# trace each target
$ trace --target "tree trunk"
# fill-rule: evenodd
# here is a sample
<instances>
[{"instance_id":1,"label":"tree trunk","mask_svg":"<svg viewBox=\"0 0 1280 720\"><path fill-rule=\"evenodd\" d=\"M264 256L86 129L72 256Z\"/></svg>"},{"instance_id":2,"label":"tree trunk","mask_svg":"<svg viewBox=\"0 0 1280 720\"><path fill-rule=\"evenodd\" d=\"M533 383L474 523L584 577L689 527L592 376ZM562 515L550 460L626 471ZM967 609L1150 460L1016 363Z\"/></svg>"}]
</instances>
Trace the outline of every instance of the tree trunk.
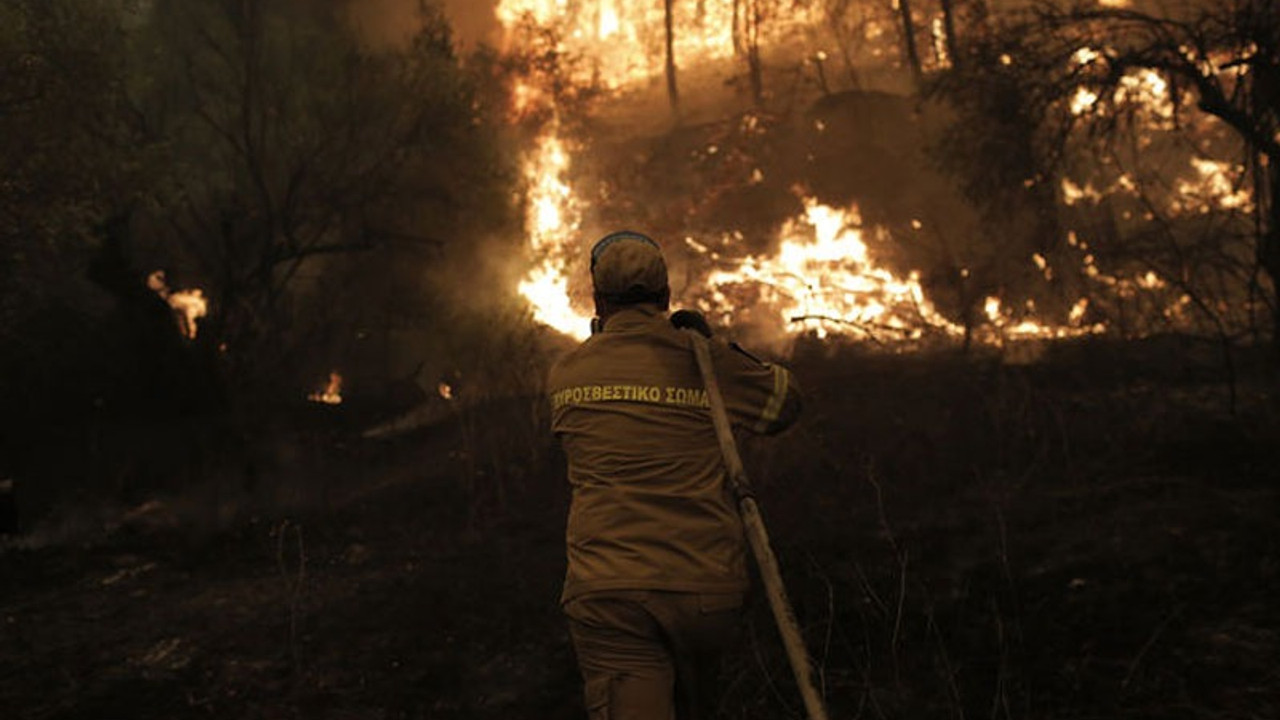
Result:
<instances>
[{"instance_id":1,"label":"tree trunk","mask_svg":"<svg viewBox=\"0 0 1280 720\"><path fill-rule=\"evenodd\" d=\"M745 20L746 34L747 56L750 84L754 103L758 107L763 106L763 85L759 38L759 26L761 19L759 0L748 0Z\"/></svg>"},{"instance_id":2,"label":"tree trunk","mask_svg":"<svg viewBox=\"0 0 1280 720\"><path fill-rule=\"evenodd\" d=\"M679 99L674 44L674 29L673 6L674 0L665 0L666 59L666 74L668 94L673 117L678 121L680 114Z\"/></svg>"},{"instance_id":3,"label":"tree trunk","mask_svg":"<svg viewBox=\"0 0 1280 720\"><path fill-rule=\"evenodd\" d=\"M911 8L909 0L899 0L899 7L903 25L904 47L907 62L910 68L917 87L921 84L922 76L922 68L915 38L915 29L912 17Z\"/></svg>"},{"instance_id":4,"label":"tree trunk","mask_svg":"<svg viewBox=\"0 0 1280 720\"><path fill-rule=\"evenodd\" d=\"M1280 162L1272 159L1266 170L1267 186L1264 193L1257 193L1257 201L1266 204L1265 226L1259 229L1257 255L1260 268L1271 281L1272 291L1271 305L1272 319L1272 334L1271 341L1276 360L1280 363L1280 202L1277 202L1277 191L1280 187Z\"/></svg>"}]
</instances>

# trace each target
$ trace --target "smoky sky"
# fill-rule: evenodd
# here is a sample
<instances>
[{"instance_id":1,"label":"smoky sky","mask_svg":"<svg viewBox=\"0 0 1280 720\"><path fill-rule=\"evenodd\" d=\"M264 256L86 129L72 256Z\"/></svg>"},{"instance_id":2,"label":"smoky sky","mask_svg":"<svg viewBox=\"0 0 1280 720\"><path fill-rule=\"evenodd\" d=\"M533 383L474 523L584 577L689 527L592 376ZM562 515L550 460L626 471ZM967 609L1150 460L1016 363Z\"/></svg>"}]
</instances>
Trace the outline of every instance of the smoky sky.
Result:
<instances>
[{"instance_id":1,"label":"smoky sky","mask_svg":"<svg viewBox=\"0 0 1280 720\"><path fill-rule=\"evenodd\" d=\"M367 37L373 41L395 43L403 40L413 33L420 0L351 0L350 9L354 19ZM444 10L453 28L457 43L463 47L472 47L481 42L494 42L498 26L495 11L498 0L435 0Z\"/></svg>"}]
</instances>

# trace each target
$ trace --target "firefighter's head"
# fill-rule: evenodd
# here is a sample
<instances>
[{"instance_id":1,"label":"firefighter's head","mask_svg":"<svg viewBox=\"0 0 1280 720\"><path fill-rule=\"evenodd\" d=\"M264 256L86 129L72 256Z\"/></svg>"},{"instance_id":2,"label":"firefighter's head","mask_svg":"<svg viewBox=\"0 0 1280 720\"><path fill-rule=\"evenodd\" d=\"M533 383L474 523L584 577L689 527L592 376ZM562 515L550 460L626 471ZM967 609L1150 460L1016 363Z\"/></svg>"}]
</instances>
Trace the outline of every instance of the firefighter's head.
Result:
<instances>
[{"instance_id":1,"label":"firefighter's head","mask_svg":"<svg viewBox=\"0 0 1280 720\"><path fill-rule=\"evenodd\" d=\"M597 316L602 320L623 307L644 304L655 305L664 312L669 306L670 292L666 265L659 247L651 238L633 231L619 231L606 236L596 243L591 252L591 270Z\"/></svg>"}]
</instances>

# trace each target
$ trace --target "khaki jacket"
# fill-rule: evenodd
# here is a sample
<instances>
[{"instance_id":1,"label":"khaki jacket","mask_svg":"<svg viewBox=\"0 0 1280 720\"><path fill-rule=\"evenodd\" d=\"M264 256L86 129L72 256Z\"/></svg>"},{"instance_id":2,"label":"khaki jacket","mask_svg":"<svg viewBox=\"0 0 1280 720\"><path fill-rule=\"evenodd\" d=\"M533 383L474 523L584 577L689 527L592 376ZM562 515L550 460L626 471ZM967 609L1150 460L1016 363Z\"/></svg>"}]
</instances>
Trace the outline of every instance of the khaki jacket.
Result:
<instances>
[{"instance_id":1,"label":"khaki jacket","mask_svg":"<svg viewBox=\"0 0 1280 720\"><path fill-rule=\"evenodd\" d=\"M725 481L724 464L710 416L709 405L688 334L674 328L656 307L641 305L614 313L604 328L558 362L551 370L548 387L552 411L552 429L566 450L572 499L567 526L568 569L561 602L589 592L619 589L645 589L696 592L739 592L747 589L746 548L739 515ZM711 345L718 383L734 426L765 435L779 432L794 421L800 409L800 392L790 372L780 366L761 362L736 348L714 340Z\"/></svg>"}]
</instances>

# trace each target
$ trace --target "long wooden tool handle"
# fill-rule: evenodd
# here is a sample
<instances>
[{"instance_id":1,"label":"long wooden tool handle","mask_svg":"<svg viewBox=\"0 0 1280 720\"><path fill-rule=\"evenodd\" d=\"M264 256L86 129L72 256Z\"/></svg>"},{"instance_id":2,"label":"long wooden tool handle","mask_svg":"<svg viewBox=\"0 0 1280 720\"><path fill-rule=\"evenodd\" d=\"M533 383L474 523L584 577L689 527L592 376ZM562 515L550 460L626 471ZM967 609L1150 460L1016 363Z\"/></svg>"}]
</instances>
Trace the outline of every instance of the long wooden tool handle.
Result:
<instances>
[{"instance_id":1,"label":"long wooden tool handle","mask_svg":"<svg viewBox=\"0 0 1280 720\"><path fill-rule=\"evenodd\" d=\"M828 720L826 710L813 682L812 669L802 635L784 586L776 557L772 550L765 526L736 446L728 416L715 374L708 340L695 330L689 329L698 366L708 394L712 419L726 466L730 486L737 497L746 535L759 569L769 602L810 720Z\"/></svg>"}]
</instances>

